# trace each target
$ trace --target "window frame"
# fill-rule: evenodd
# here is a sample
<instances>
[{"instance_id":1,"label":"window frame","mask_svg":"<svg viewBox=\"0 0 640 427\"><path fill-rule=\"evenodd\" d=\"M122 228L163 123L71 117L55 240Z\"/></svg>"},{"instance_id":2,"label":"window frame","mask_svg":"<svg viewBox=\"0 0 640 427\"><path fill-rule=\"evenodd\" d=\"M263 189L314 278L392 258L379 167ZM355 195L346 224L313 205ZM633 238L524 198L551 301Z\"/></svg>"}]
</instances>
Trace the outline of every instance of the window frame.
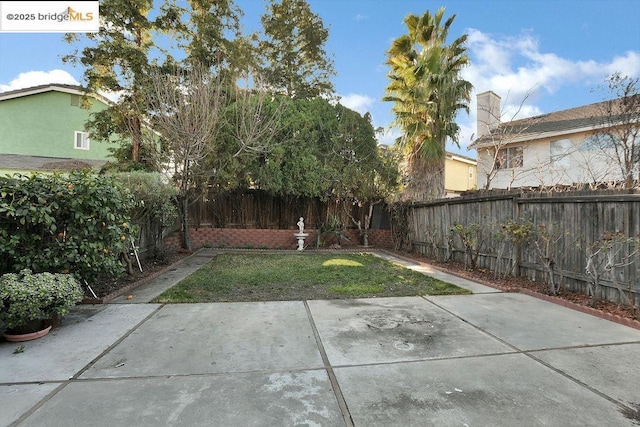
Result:
<instances>
[{"instance_id":1,"label":"window frame","mask_svg":"<svg viewBox=\"0 0 640 427\"><path fill-rule=\"evenodd\" d=\"M74 149L83 150L90 150L90 137L88 132L80 131L74 131ZM77 145L80 140L81 144L82 145ZM83 139L79 140L79 139L80 136Z\"/></svg>"},{"instance_id":2,"label":"window frame","mask_svg":"<svg viewBox=\"0 0 640 427\"><path fill-rule=\"evenodd\" d=\"M497 153L494 164L495 169L511 169L522 168L524 163L524 145L519 145L517 146L500 148Z\"/></svg>"},{"instance_id":3,"label":"window frame","mask_svg":"<svg viewBox=\"0 0 640 427\"><path fill-rule=\"evenodd\" d=\"M571 159L570 155L573 145L572 140L568 138L559 139L550 141L549 146L550 163L556 167L571 168Z\"/></svg>"}]
</instances>

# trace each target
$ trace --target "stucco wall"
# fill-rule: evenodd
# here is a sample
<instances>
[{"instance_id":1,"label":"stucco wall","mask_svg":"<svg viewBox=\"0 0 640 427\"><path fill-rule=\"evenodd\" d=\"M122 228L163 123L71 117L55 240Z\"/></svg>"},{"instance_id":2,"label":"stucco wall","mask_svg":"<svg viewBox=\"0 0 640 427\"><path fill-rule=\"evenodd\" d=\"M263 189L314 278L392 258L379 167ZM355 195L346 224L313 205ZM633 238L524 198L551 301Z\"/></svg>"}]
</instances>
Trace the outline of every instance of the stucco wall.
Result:
<instances>
[{"instance_id":1,"label":"stucco wall","mask_svg":"<svg viewBox=\"0 0 640 427\"><path fill-rule=\"evenodd\" d=\"M96 99L92 100L92 109L86 109L71 105L72 96L79 96L60 92L52 91L1 101L0 107L0 153L52 157L99 160L107 159L110 155L108 144L97 141L91 141L89 150L74 149L74 131L85 131L84 126L91 113L105 109L106 105Z\"/></svg>"}]
</instances>

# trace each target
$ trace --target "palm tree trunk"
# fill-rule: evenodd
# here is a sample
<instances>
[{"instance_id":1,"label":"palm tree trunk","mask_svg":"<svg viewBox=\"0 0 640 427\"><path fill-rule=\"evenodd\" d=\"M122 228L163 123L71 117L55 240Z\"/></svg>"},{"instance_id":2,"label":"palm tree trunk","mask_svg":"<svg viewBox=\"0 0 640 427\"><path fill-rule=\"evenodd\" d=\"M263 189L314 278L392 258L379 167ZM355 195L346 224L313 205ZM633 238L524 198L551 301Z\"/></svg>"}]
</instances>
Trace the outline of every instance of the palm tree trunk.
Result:
<instances>
[{"instance_id":1,"label":"palm tree trunk","mask_svg":"<svg viewBox=\"0 0 640 427\"><path fill-rule=\"evenodd\" d=\"M410 200L417 201L424 201L442 198L445 196L444 180L444 168L445 160L444 156L434 159L428 159L418 155L414 155L409 161L409 176L411 177L406 189L407 196Z\"/></svg>"}]
</instances>

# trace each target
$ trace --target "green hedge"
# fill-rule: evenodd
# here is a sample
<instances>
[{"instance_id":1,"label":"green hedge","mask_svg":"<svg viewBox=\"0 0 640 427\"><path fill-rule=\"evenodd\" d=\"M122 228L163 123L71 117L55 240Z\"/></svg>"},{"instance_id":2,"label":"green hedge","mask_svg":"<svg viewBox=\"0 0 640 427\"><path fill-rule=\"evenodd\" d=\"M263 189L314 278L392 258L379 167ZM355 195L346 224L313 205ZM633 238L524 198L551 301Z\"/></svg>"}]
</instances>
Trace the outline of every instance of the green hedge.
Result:
<instances>
[{"instance_id":1,"label":"green hedge","mask_svg":"<svg viewBox=\"0 0 640 427\"><path fill-rule=\"evenodd\" d=\"M128 188L136 201L136 205L131 214L131 221L147 232L147 236L152 239L153 248L152 254L162 250L164 233L175 226L177 217L177 191L174 185L161 173L151 172L134 171L134 172L113 173L114 178L124 187Z\"/></svg>"},{"instance_id":2,"label":"green hedge","mask_svg":"<svg viewBox=\"0 0 640 427\"><path fill-rule=\"evenodd\" d=\"M80 280L92 284L105 277L117 277L125 272L120 258L122 253L130 248L130 238L136 236L137 228L131 224L130 216L136 204L130 192L111 175L98 175L89 171L65 173L20 175L0 177L0 251L3 255L0 260L0 274L30 269L35 272L70 273Z\"/></svg>"}]
</instances>

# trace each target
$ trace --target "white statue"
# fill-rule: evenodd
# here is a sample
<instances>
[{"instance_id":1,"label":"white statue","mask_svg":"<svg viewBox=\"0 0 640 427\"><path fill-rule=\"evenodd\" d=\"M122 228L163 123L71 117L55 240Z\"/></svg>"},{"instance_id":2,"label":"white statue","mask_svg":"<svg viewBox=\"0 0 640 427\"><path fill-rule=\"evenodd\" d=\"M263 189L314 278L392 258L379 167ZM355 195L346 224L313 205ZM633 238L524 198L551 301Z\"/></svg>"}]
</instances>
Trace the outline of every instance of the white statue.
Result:
<instances>
[{"instance_id":1,"label":"white statue","mask_svg":"<svg viewBox=\"0 0 640 427\"><path fill-rule=\"evenodd\" d=\"M298 222L297 223L297 224L299 228L299 232L300 234L304 233L304 221L303 217L300 217Z\"/></svg>"}]
</instances>

